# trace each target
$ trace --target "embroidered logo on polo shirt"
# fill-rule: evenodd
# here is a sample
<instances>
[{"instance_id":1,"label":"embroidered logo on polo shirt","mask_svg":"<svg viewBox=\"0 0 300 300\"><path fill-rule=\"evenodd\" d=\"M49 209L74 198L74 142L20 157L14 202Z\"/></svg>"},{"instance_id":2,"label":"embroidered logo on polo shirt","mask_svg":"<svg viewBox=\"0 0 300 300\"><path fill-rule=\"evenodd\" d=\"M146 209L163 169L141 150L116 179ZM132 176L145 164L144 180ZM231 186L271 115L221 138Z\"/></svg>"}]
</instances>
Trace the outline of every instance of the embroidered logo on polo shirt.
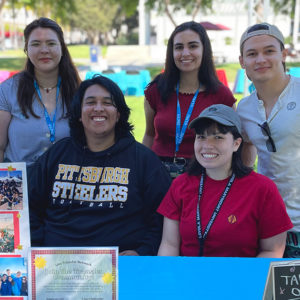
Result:
<instances>
[{"instance_id":1,"label":"embroidered logo on polo shirt","mask_svg":"<svg viewBox=\"0 0 300 300\"><path fill-rule=\"evenodd\" d=\"M236 223L237 219L235 215L231 215L228 217L228 221L231 225L232 224Z\"/></svg>"},{"instance_id":2,"label":"embroidered logo on polo shirt","mask_svg":"<svg viewBox=\"0 0 300 300\"><path fill-rule=\"evenodd\" d=\"M296 102L289 102L287 105L287 109L290 110L294 110L296 106Z\"/></svg>"}]
</instances>

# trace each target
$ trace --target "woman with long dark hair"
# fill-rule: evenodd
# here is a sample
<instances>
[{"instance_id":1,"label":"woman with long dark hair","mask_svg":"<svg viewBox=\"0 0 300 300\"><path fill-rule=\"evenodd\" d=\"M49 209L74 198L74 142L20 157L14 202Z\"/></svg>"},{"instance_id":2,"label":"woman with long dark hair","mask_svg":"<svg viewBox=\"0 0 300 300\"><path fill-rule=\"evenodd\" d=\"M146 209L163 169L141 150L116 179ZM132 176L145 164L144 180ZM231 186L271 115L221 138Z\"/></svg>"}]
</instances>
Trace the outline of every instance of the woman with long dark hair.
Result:
<instances>
[{"instance_id":1,"label":"woman with long dark hair","mask_svg":"<svg viewBox=\"0 0 300 300\"><path fill-rule=\"evenodd\" d=\"M143 143L154 151L166 165L170 162L176 162L183 165L193 156L193 147L194 135L193 131L188 129L188 122L198 116L201 111L210 105L220 103L230 106L234 106L235 100L230 90L221 83L218 79L213 61L213 56L210 41L206 32L201 24L191 21L177 26L171 35L168 42L166 56L165 69L163 73L158 75L149 85L145 91L145 105L146 127Z\"/></svg>"},{"instance_id":2,"label":"woman with long dark hair","mask_svg":"<svg viewBox=\"0 0 300 300\"><path fill-rule=\"evenodd\" d=\"M242 144L243 140L241 134L241 122L236 112L231 108L221 104L209 106L190 124L190 128L195 130L196 134L194 145L195 158L189 166L187 172L175 179L158 210L164 217L163 237L158 254L164 256L172 255L193 256L270 257L282 257L285 248L286 232L293 227L287 214L285 206L275 184L268 178L253 171L244 165L241 159Z\"/></svg>"},{"instance_id":3,"label":"woman with long dark hair","mask_svg":"<svg viewBox=\"0 0 300 300\"><path fill-rule=\"evenodd\" d=\"M54 21L47 18L39 18L30 23L24 30L25 44L24 48L27 58L24 70L4 82L0 86L0 161L11 161L15 162L24 161L29 165L31 164L54 143L64 137L69 136L69 129L67 116L73 96L80 82L80 78L71 58L65 43L62 28Z\"/></svg>"}]
</instances>

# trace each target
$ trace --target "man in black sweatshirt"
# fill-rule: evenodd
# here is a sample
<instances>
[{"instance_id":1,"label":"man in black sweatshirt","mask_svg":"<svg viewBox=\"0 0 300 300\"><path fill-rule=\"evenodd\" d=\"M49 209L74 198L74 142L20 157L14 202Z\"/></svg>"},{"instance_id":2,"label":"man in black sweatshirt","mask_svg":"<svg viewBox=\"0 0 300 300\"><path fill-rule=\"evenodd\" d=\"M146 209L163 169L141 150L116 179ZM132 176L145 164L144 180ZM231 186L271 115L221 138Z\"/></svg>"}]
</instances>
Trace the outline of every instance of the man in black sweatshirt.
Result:
<instances>
[{"instance_id":1,"label":"man in black sweatshirt","mask_svg":"<svg viewBox=\"0 0 300 300\"><path fill-rule=\"evenodd\" d=\"M63 139L52 146L28 171L30 217L32 246L60 247L67 246L119 246L120 255L156 255L161 240L162 220L156 210L169 187L171 180L163 165L153 152L135 140L131 133L133 127L128 121L130 112L121 91L115 83L104 77L98 76L82 82L72 104L70 119L70 127L71 137Z\"/></svg>"}]
</instances>

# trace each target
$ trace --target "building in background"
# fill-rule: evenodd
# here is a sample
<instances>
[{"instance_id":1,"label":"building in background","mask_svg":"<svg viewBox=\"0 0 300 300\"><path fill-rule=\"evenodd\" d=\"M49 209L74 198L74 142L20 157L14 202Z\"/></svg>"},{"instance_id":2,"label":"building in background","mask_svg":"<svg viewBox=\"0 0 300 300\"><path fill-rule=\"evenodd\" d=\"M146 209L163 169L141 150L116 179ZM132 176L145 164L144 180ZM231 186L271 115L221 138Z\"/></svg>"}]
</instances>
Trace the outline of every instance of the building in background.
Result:
<instances>
[{"instance_id":1,"label":"building in background","mask_svg":"<svg viewBox=\"0 0 300 300\"><path fill-rule=\"evenodd\" d=\"M291 20L289 16L280 14L276 16L271 6L258 8L256 13L248 11L251 9L254 11L254 7L258 4L253 0L246 1L240 0L213 0L213 13L204 13L200 10L194 21L203 22L209 22L226 26L230 30L208 30L207 32L211 40L213 51L217 62L237 62L239 54L239 40L243 32L248 26L258 22L266 21L277 25L286 37L290 36L291 26ZM165 47L167 40L174 28L173 24L165 14L159 14L155 9L148 12L145 10L141 12L145 0L140 0L139 10L140 12L140 45L154 45L161 48ZM186 15L184 11L177 11L173 16L177 24L192 20L190 16ZM265 0L265 5L269 2Z\"/></svg>"}]
</instances>

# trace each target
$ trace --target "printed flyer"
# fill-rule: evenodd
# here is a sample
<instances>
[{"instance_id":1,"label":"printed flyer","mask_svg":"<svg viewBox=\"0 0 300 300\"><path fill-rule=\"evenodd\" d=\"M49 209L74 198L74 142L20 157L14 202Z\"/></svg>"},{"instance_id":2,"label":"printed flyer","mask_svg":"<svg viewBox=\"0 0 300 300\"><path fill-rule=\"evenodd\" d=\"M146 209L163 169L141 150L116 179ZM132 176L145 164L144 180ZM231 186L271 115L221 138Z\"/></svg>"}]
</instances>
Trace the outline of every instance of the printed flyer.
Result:
<instances>
[{"instance_id":1,"label":"printed flyer","mask_svg":"<svg viewBox=\"0 0 300 300\"><path fill-rule=\"evenodd\" d=\"M0 291L0 298L2 300L11 298L20 300L27 299L28 291L28 276L27 263L28 251L30 247L30 235L29 220L28 201L27 182L26 167L25 163L0 163L0 274L1 278Z\"/></svg>"},{"instance_id":2,"label":"printed flyer","mask_svg":"<svg viewBox=\"0 0 300 300\"><path fill-rule=\"evenodd\" d=\"M96 248L92 247L87 248L85 247L65 247L63 248L31 248L29 259L29 276L31 284L29 290L29 298L33 300L43 300L52 299L69 300L73 299L82 300L90 299L99 300L118 300L118 247L113 247L109 248L105 247Z\"/></svg>"}]
</instances>

